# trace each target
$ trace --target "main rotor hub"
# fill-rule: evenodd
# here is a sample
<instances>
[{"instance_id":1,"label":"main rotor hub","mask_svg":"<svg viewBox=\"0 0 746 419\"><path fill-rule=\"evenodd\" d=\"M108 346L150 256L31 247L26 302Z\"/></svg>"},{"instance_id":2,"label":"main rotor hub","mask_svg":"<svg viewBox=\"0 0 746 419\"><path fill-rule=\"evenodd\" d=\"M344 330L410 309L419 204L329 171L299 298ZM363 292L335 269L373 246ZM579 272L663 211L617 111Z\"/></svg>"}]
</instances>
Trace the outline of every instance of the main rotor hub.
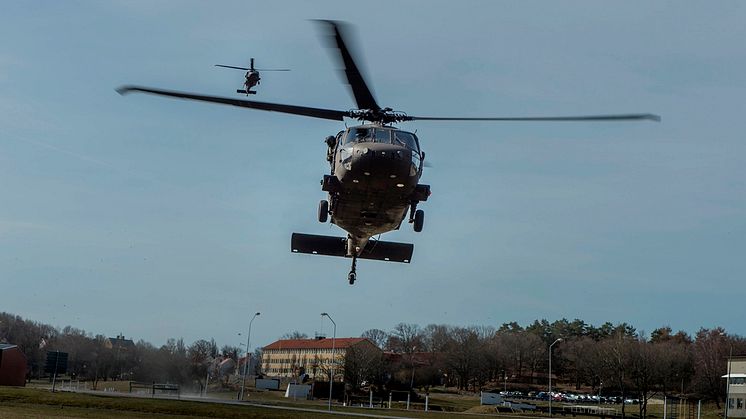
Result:
<instances>
[{"instance_id":1,"label":"main rotor hub","mask_svg":"<svg viewBox=\"0 0 746 419\"><path fill-rule=\"evenodd\" d=\"M389 107L381 109L357 109L349 111L349 117L362 121L366 121L383 124L388 124L406 121L410 120L410 118L405 112L399 111L395 111Z\"/></svg>"}]
</instances>

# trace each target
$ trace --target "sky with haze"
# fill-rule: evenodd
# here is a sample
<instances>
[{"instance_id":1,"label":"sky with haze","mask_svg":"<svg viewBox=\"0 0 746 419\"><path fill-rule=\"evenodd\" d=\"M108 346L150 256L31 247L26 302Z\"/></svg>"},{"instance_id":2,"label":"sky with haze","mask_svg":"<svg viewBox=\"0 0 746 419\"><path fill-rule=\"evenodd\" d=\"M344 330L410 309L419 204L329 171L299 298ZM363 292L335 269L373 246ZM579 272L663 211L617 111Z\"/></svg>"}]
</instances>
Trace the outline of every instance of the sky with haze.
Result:
<instances>
[{"instance_id":1,"label":"sky with haze","mask_svg":"<svg viewBox=\"0 0 746 419\"><path fill-rule=\"evenodd\" d=\"M219 344L237 345L252 313L261 312L252 329L252 346L266 345L288 331L330 333L330 324L318 314L326 311L338 322L337 336L356 336L370 328L391 329L398 323L498 326L505 322L580 318L591 324L627 322L647 332L664 325L690 332L715 325L745 336L746 208L746 104L746 2L448 1L64 1L1 1L0 21L0 310L57 326L72 325L95 334L124 335L162 345L169 336L192 340L214 337ZM316 203L325 197L318 182L328 170L323 139L345 127L338 122L134 94L122 97L113 90L125 83L235 97L244 73L212 66L218 64L244 66L254 56L258 67L288 67L291 72L263 73L255 100L345 110L355 107L311 19L339 19L353 23L366 75L379 104L420 116L527 116L649 112L661 115L663 122L563 123L416 122L401 127L416 132L432 167L421 180L433 187L422 234L406 226L382 239L416 244L411 265L361 260L355 286L346 284L350 260L290 253L291 232L343 236L341 228L316 222Z\"/></svg>"}]
</instances>

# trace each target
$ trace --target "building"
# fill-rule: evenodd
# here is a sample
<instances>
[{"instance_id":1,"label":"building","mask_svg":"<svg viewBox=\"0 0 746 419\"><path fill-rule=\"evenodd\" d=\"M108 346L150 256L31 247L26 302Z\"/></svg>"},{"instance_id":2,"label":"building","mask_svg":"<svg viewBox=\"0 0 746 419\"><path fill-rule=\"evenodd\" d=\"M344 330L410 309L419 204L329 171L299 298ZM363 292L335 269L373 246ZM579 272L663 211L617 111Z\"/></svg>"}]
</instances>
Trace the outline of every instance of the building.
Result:
<instances>
[{"instance_id":1,"label":"building","mask_svg":"<svg viewBox=\"0 0 746 419\"><path fill-rule=\"evenodd\" d=\"M730 376L727 389L728 393L727 412L727 416L734 418L746 418L746 356L729 358L728 369ZM728 374L722 377L727 378Z\"/></svg>"},{"instance_id":2,"label":"building","mask_svg":"<svg viewBox=\"0 0 746 419\"><path fill-rule=\"evenodd\" d=\"M104 346L109 349L114 349L127 350L134 349L135 345L131 339L126 339L125 336L120 334L115 338L107 338L105 342L104 341Z\"/></svg>"},{"instance_id":3,"label":"building","mask_svg":"<svg viewBox=\"0 0 746 419\"><path fill-rule=\"evenodd\" d=\"M328 373L333 360L332 349L334 340L335 380L343 376L344 362L347 352L354 348L383 352L373 342L365 338L317 338L315 339L293 339L279 340L263 348L262 359L263 374L273 377L301 377L305 375L312 379L328 379Z\"/></svg>"},{"instance_id":4,"label":"building","mask_svg":"<svg viewBox=\"0 0 746 419\"><path fill-rule=\"evenodd\" d=\"M25 386L27 370L27 358L17 345L0 343L0 385L5 386Z\"/></svg>"}]
</instances>

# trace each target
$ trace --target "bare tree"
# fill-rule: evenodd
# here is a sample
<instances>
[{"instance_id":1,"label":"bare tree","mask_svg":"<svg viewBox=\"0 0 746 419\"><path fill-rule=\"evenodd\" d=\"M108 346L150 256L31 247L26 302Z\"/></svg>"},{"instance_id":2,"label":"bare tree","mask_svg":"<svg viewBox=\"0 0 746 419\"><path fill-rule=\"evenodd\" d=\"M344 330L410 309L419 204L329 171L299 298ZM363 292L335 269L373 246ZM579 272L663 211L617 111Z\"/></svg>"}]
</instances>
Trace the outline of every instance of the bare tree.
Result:
<instances>
[{"instance_id":1,"label":"bare tree","mask_svg":"<svg viewBox=\"0 0 746 419\"><path fill-rule=\"evenodd\" d=\"M446 363L457 376L459 389L467 389L469 384L474 384L475 390L477 386L483 384L479 382L472 383L472 379L476 377L478 371L485 365L484 348L484 342L476 328L464 328L458 327L452 329L452 339L446 353Z\"/></svg>"},{"instance_id":2,"label":"bare tree","mask_svg":"<svg viewBox=\"0 0 746 419\"><path fill-rule=\"evenodd\" d=\"M389 337L388 333L380 329L374 329L369 329L362 333L361 337L369 339L372 342L378 347L384 349L388 341Z\"/></svg>"},{"instance_id":3,"label":"bare tree","mask_svg":"<svg viewBox=\"0 0 746 419\"><path fill-rule=\"evenodd\" d=\"M561 355L564 359L564 364L566 367L566 377L568 375L576 390L579 390L583 384L589 384L595 386L600 383L599 374L593 367L592 361L589 356L592 352L597 343L588 337L584 337L569 339L563 342Z\"/></svg>"},{"instance_id":4,"label":"bare tree","mask_svg":"<svg viewBox=\"0 0 746 419\"><path fill-rule=\"evenodd\" d=\"M647 406L649 398L651 397L658 383L662 381L663 368L664 368L663 360L665 356L661 351L664 347L648 342L644 338L639 338L630 342L627 355L629 359L629 374L630 380L639 396L638 402L639 412L639 418L644 419L647 417Z\"/></svg>"},{"instance_id":5,"label":"bare tree","mask_svg":"<svg viewBox=\"0 0 746 419\"><path fill-rule=\"evenodd\" d=\"M204 388L202 379L206 379L209 366L213 359L212 355L214 347L214 342L203 340L197 340L188 348L187 352L190 365L191 378L196 381L201 389Z\"/></svg>"},{"instance_id":6,"label":"bare tree","mask_svg":"<svg viewBox=\"0 0 746 419\"><path fill-rule=\"evenodd\" d=\"M360 344L349 347L346 352L344 362L344 372L345 382L351 385L354 390L358 389L363 381L367 381L371 383L378 383L382 382L384 367L383 352L366 344Z\"/></svg>"},{"instance_id":7,"label":"bare tree","mask_svg":"<svg viewBox=\"0 0 746 419\"><path fill-rule=\"evenodd\" d=\"M720 408L720 401L725 391L725 384L721 376L727 373L726 365L726 361L729 354L729 348L730 342L723 328L707 329L702 328L697 332L693 348L694 361L696 370L695 381L695 387L699 393L714 400L718 409Z\"/></svg>"},{"instance_id":8,"label":"bare tree","mask_svg":"<svg viewBox=\"0 0 746 419\"><path fill-rule=\"evenodd\" d=\"M616 386L623 400L627 396L630 371L630 346L633 341L630 337L623 333L617 333L616 336L607 338L598 344L598 356L595 358L598 360L600 369L603 373L607 381ZM626 417L625 403L622 403L622 418Z\"/></svg>"},{"instance_id":9,"label":"bare tree","mask_svg":"<svg viewBox=\"0 0 746 419\"><path fill-rule=\"evenodd\" d=\"M386 346L386 349L393 352L410 354L417 350L423 350L422 331L418 325L414 324L399 323L391 332Z\"/></svg>"},{"instance_id":10,"label":"bare tree","mask_svg":"<svg viewBox=\"0 0 746 419\"><path fill-rule=\"evenodd\" d=\"M301 339L308 339L308 335L304 333L302 333L296 330L282 335L280 339L286 340Z\"/></svg>"}]
</instances>

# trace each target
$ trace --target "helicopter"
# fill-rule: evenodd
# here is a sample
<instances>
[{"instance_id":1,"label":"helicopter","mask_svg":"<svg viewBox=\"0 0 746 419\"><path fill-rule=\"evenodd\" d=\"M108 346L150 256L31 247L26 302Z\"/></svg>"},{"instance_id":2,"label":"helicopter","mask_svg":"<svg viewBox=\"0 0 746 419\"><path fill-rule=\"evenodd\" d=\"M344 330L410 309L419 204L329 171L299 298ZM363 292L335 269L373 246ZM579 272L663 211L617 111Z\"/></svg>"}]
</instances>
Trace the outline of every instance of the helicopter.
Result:
<instances>
[{"instance_id":1,"label":"helicopter","mask_svg":"<svg viewBox=\"0 0 746 419\"><path fill-rule=\"evenodd\" d=\"M348 41L347 24L337 21L323 20L318 22L326 32L324 37L340 62L357 108L347 111L236 99L138 86L122 86L116 90L121 94L135 92L291 114L342 122L347 118L360 121L360 125L352 126L326 137L326 159L330 166L329 173L322 176L321 189L329 196L319 202L317 214L319 223L331 222L347 232L346 237L340 237L293 233L291 237L291 252L298 253L344 257L351 259L351 268L347 276L350 286L357 280L356 266L358 259L410 263L414 249L414 244L382 241L374 238L384 233L400 229L406 219L415 232L422 232L424 225L424 211L417 206L431 195L430 185L419 183L425 164L425 154L416 133L397 128L400 123L414 121L627 121L644 120L661 121L658 115L647 113L604 115L534 117L432 117L414 116L386 107L379 106L355 61Z\"/></svg>"},{"instance_id":2,"label":"helicopter","mask_svg":"<svg viewBox=\"0 0 746 419\"><path fill-rule=\"evenodd\" d=\"M254 58L250 58L250 68L217 64L214 66L218 67L242 70L246 70L244 85L244 89L237 89L235 92L248 95L251 94L256 94L257 92L250 89L261 83L260 82L260 71L290 71L290 69L256 69L254 66Z\"/></svg>"}]
</instances>

